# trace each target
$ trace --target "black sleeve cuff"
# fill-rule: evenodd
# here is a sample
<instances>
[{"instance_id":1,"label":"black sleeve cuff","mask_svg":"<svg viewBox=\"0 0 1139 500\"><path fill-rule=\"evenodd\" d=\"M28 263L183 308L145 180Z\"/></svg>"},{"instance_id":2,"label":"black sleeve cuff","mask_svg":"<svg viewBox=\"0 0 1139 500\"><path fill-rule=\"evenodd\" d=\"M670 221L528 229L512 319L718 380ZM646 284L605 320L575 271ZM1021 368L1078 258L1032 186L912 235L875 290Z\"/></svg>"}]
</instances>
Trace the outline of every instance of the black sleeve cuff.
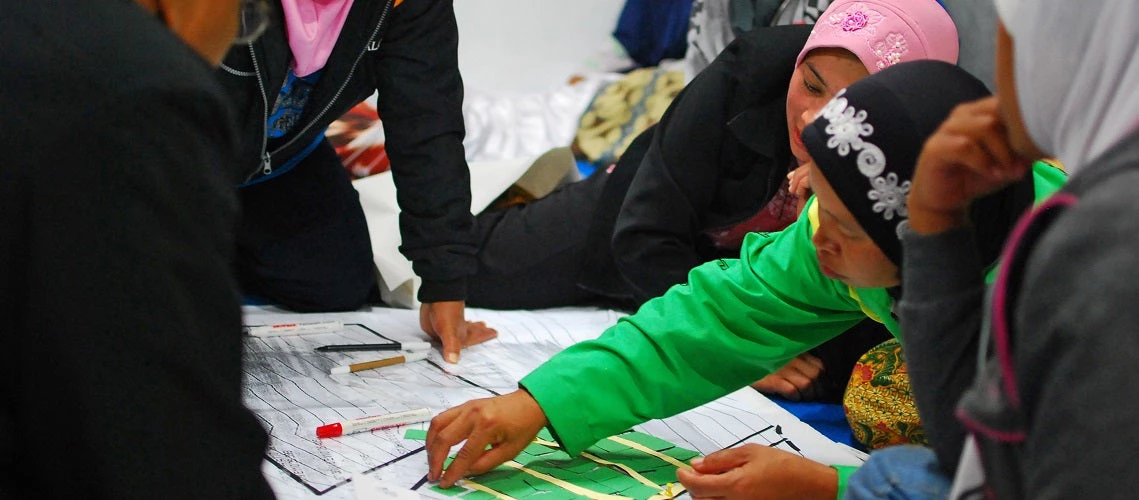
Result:
<instances>
[{"instance_id":1,"label":"black sleeve cuff","mask_svg":"<svg viewBox=\"0 0 1139 500\"><path fill-rule=\"evenodd\" d=\"M430 281L424 280L418 292L418 300L422 303L427 303L453 301L465 301L466 297L467 283L466 277L448 281Z\"/></svg>"}]
</instances>

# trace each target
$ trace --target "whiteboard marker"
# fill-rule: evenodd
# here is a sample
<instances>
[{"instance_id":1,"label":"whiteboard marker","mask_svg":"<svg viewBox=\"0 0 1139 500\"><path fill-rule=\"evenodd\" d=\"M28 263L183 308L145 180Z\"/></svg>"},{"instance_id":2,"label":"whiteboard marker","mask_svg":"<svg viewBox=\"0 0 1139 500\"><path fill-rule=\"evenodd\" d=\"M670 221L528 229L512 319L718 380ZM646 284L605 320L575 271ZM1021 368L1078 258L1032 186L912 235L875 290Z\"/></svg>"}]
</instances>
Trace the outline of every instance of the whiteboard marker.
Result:
<instances>
[{"instance_id":1,"label":"whiteboard marker","mask_svg":"<svg viewBox=\"0 0 1139 500\"><path fill-rule=\"evenodd\" d=\"M328 438L362 432L423 422L431 420L431 411L427 408L418 409L384 415L367 417L324 425L317 427L316 434L318 438Z\"/></svg>"},{"instance_id":2,"label":"whiteboard marker","mask_svg":"<svg viewBox=\"0 0 1139 500\"><path fill-rule=\"evenodd\" d=\"M328 321L301 323L283 323L279 324L246 326L244 328L245 333L251 336L261 337L291 335L326 333L331 333L338 332L343 330L343 325L341 321L336 320Z\"/></svg>"}]
</instances>

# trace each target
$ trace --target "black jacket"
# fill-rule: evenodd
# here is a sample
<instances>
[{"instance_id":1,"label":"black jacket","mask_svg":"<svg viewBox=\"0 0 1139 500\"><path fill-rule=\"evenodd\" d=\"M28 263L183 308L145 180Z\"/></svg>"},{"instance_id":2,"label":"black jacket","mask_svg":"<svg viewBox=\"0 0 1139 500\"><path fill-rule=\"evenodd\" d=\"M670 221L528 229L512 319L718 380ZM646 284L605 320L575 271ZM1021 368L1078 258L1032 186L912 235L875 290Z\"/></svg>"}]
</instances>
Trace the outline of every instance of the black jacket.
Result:
<instances>
[{"instance_id":1,"label":"black jacket","mask_svg":"<svg viewBox=\"0 0 1139 500\"><path fill-rule=\"evenodd\" d=\"M323 134L330 123L378 90L378 111L383 120L394 179L399 189L401 251L413 264L415 272L424 280L419 294L422 302L465 299L466 278L475 272L477 251L470 208L469 173L462 144L465 133L461 110L463 87L457 64L458 33L451 0L402 0L397 7L394 0L355 1L340 36L298 123L283 138L266 140L265 122L287 76L292 59L283 22L276 22L256 43L230 51L219 74L237 109L241 136L239 167L244 180L253 180L282 165ZM284 19L279 2L273 2L274 20Z\"/></svg>"},{"instance_id":2,"label":"black jacket","mask_svg":"<svg viewBox=\"0 0 1139 500\"><path fill-rule=\"evenodd\" d=\"M675 98L658 125L636 139L611 173L596 209L587 242L586 266L579 285L612 298L632 298L637 304L664 293L670 286L685 282L689 270L714 258L737 256L737 252L718 251L704 232L737 224L755 215L772 199L785 179L791 161L785 106L788 86L796 59L810 32L811 26L785 26L757 30L733 42Z\"/></svg>"},{"instance_id":3,"label":"black jacket","mask_svg":"<svg viewBox=\"0 0 1139 500\"><path fill-rule=\"evenodd\" d=\"M227 168L234 155L235 135L225 97L210 66L135 2L119 0L4 1L0 24L0 110L0 142L7 153L0 165L0 336L4 349L0 383L0 498L267 498L273 496L260 471L267 435L241 401L241 320L237 284L232 272L237 206Z\"/></svg>"}]
</instances>

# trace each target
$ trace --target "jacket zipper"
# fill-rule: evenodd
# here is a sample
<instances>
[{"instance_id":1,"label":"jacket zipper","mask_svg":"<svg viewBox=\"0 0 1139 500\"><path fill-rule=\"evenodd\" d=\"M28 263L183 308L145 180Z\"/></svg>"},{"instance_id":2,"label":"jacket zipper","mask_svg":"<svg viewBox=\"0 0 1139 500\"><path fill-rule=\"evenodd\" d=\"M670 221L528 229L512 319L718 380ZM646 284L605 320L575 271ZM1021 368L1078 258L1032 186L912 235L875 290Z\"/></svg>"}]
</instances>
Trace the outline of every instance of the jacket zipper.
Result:
<instances>
[{"instance_id":1,"label":"jacket zipper","mask_svg":"<svg viewBox=\"0 0 1139 500\"><path fill-rule=\"evenodd\" d=\"M252 77L256 76L256 72L252 72L240 71L235 69L223 63L220 66L221 69L232 75L239 77Z\"/></svg>"},{"instance_id":2,"label":"jacket zipper","mask_svg":"<svg viewBox=\"0 0 1139 500\"><path fill-rule=\"evenodd\" d=\"M261 170L263 175L268 175L272 173L271 159L270 155L267 151L268 129L267 121L269 114L268 101L266 89L254 49L252 41L248 45L258 85L263 103L263 119L261 122L263 127L261 151ZM256 173L252 172L245 181L251 180Z\"/></svg>"},{"instance_id":3,"label":"jacket zipper","mask_svg":"<svg viewBox=\"0 0 1139 500\"><path fill-rule=\"evenodd\" d=\"M393 4L393 0L388 0L380 19L364 47L357 56L347 76L333 97L323 109L303 128L284 144L270 153L266 152L263 140L262 157L266 167L266 174L272 171L268 164L272 155L280 152L290 146L316 124L331 108L337 102L353 76L360 62L380 31ZM375 42L376 49L383 40ZM262 84L262 92L264 97L264 88ZM261 82L260 75L257 81ZM256 58L254 62L256 69Z\"/></svg>"}]
</instances>

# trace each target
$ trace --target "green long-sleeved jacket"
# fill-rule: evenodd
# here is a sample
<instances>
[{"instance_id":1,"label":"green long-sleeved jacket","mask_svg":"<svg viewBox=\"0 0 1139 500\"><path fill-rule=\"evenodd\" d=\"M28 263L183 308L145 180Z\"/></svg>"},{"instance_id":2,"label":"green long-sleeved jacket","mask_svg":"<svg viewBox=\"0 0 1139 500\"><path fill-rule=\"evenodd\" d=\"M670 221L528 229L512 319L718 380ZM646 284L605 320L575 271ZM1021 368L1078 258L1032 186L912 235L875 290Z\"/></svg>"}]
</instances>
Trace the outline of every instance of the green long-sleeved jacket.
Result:
<instances>
[{"instance_id":1,"label":"green long-sleeved jacket","mask_svg":"<svg viewBox=\"0 0 1139 500\"><path fill-rule=\"evenodd\" d=\"M880 321L897 337L899 328L891 310L894 301L885 289L856 289L822 274L811 238L818 225L818 203L812 198L800 219L780 233L753 233L745 239L739 259L712 261L692 270L688 284L673 287L665 295L647 302L636 314L623 318L597 339L570 346L519 382L537 401L550 421L550 427L568 453L575 455L599 440L651 419L668 417L717 399L775 371L796 356L836 336L867 317ZM1041 162L1033 167L1037 201L1047 197L1063 184L1065 177L1061 171ZM850 470L839 470L843 480Z\"/></svg>"}]
</instances>

